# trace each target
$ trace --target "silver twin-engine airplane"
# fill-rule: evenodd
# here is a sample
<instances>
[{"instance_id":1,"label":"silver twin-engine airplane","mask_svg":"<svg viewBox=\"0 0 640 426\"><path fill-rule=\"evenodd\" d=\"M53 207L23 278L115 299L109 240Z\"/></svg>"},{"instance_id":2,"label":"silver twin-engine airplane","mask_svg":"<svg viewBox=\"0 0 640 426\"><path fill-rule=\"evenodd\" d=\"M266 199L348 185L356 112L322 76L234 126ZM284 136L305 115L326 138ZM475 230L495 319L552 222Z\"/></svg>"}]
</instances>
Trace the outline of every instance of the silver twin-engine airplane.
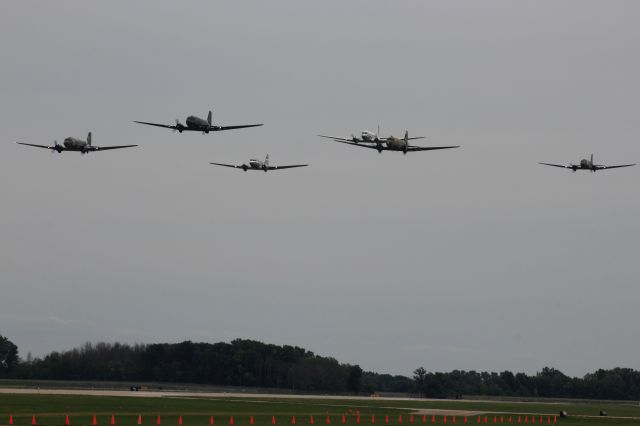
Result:
<instances>
[{"instance_id":1,"label":"silver twin-engine airplane","mask_svg":"<svg viewBox=\"0 0 640 426\"><path fill-rule=\"evenodd\" d=\"M352 139L321 135L318 136L331 139L334 141L351 145L375 149L380 153L383 151L400 151L404 153L410 152L457 148L460 146L444 146L426 147L410 145L408 141L418 139L423 139L425 136L417 137L409 137L407 130L403 139L392 136L385 138L379 138L377 134L375 135L367 131L363 131L361 140L352 135Z\"/></svg>"},{"instance_id":2,"label":"silver twin-engine airplane","mask_svg":"<svg viewBox=\"0 0 640 426\"><path fill-rule=\"evenodd\" d=\"M82 154L86 154L91 152L95 152L116 149L135 147L139 145L106 146L101 147L92 145L92 135L89 131L86 141L72 137L68 137L63 141L63 145L58 144L58 142L54 140L54 145L50 146L26 143L16 142L18 144L48 149L61 153L65 151L74 151L79 152Z\"/></svg>"},{"instance_id":3,"label":"silver twin-engine airplane","mask_svg":"<svg viewBox=\"0 0 640 426\"><path fill-rule=\"evenodd\" d=\"M244 170L245 172L249 170L255 170L262 171L266 172L272 170L278 170L292 168L309 166L306 164L295 165L277 166L269 166L269 157L268 153L264 161L253 159L249 159L249 164L235 165L231 164L215 163L209 163L215 165L240 169Z\"/></svg>"},{"instance_id":4,"label":"silver twin-engine airplane","mask_svg":"<svg viewBox=\"0 0 640 426\"><path fill-rule=\"evenodd\" d=\"M594 172L598 170L602 170L609 169L626 167L635 166L635 164L629 164L610 166L600 165L594 164L593 159L593 155L592 153L590 159L582 159L579 164L573 164L565 165L546 163L539 163L539 164L557 167L563 168L570 169L574 172L578 170L588 170Z\"/></svg>"},{"instance_id":5,"label":"silver twin-engine airplane","mask_svg":"<svg viewBox=\"0 0 640 426\"><path fill-rule=\"evenodd\" d=\"M229 126L217 126L212 124L212 111L209 111L208 116L206 120L192 115L187 117L186 121L186 125L181 124L177 118L175 125L168 125L148 122L134 121L136 123L159 127L171 129L175 132L176 131L181 133L184 131L199 131L205 134L211 132L236 129L261 126L264 124L237 125Z\"/></svg>"}]
</instances>

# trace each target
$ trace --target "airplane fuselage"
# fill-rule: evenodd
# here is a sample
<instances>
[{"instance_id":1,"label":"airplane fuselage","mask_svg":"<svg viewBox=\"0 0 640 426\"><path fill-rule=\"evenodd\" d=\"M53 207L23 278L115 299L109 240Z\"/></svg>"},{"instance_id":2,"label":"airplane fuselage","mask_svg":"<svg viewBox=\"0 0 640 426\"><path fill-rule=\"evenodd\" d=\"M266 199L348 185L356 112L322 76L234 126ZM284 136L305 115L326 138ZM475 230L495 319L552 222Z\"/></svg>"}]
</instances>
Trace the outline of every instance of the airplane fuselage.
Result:
<instances>
[{"instance_id":1,"label":"airplane fuselage","mask_svg":"<svg viewBox=\"0 0 640 426\"><path fill-rule=\"evenodd\" d=\"M369 131L365 131L367 130L363 131L362 130L361 137L362 141L367 142L375 142L378 138L379 137L375 134Z\"/></svg>"},{"instance_id":2,"label":"airplane fuselage","mask_svg":"<svg viewBox=\"0 0 640 426\"><path fill-rule=\"evenodd\" d=\"M205 120L201 118L194 116L191 116L187 117L186 122L187 127L191 129L195 129L204 131L208 131L211 127L209 123Z\"/></svg>"},{"instance_id":3,"label":"airplane fuselage","mask_svg":"<svg viewBox=\"0 0 640 426\"><path fill-rule=\"evenodd\" d=\"M408 142L403 139L395 138L397 137L390 136L390 137L386 139L386 144L388 149L393 150L402 151L406 151L407 145L408 147Z\"/></svg>"},{"instance_id":4,"label":"airplane fuselage","mask_svg":"<svg viewBox=\"0 0 640 426\"><path fill-rule=\"evenodd\" d=\"M246 171L250 169L255 170L262 170L267 171L267 169L262 161L251 159L248 164L244 164L240 167L245 171Z\"/></svg>"},{"instance_id":5,"label":"airplane fuselage","mask_svg":"<svg viewBox=\"0 0 640 426\"><path fill-rule=\"evenodd\" d=\"M87 141L79 139L72 137L67 137L63 142L66 151L78 151L84 153L89 152L92 148Z\"/></svg>"},{"instance_id":6,"label":"airplane fuselage","mask_svg":"<svg viewBox=\"0 0 640 426\"><path fill-rule=\"evenodd\" d=\"M264 164L262 161L253 159L250 159L249 162L249 166L254 169L259 169L263 168Z\"/></svg>"},{"instance_id":7,"label":"airplane fuselage","mask_svg":"<svg viewBox=\"0 0 640 426\"><path fill-rule=\"evenodd\" d=\"M571 164L570 167L574 172L578 170L586 170L595 172L597 169L590 160L586 159L582 159L579 164Z\"/></svg>"}]
</instances>

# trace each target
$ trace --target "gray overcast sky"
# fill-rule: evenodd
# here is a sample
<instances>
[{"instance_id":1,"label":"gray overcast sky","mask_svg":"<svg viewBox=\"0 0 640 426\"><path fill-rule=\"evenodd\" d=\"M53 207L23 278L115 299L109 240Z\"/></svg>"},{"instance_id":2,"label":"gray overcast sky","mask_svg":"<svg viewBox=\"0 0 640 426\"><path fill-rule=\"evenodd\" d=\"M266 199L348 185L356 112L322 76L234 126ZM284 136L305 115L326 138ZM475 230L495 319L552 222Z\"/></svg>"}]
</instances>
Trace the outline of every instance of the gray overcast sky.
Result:
<instances>
[{"instance_id":1,"label":"gray overcast sky","mask_svg":"<svg viewBox=\"0 0 640 426\"><path fill-rule=\"evenodd\" d=\"M3 144L0 159L0 332L18 344L22 355L69 349L87 341L176 342L188 339L213 342L246 337L277 344L293 344L372 370L410 375L420 365L433 372L455 369L534 371L551 365L572 376L616 366L640 368L639 285L640 190L639 167L589 174L538 166L537 162L576 162L594 152L598 164L639 163L640 59L638 52L640 3L632 1L291 2L70 1L66 2L0 2L0 112ZM427 135L422 144L463 144L461 149L404 155L354 148L318 138L316 134L348 135L381 125L382 133ZM182 133L133 124L132 120L167 122L193 114L205 117L210 107L217 124L265 123L264 127L206 135ZM44 144L70 136L85 137L90 129L96 145L138 143L139 148L82 156L73 152L59 155L13 144L14 140ZM269 153L273 163L310 162L309 168L270 173L244 173L208 165L209 161L239 163Z\"/></svg>"}]
</instances>

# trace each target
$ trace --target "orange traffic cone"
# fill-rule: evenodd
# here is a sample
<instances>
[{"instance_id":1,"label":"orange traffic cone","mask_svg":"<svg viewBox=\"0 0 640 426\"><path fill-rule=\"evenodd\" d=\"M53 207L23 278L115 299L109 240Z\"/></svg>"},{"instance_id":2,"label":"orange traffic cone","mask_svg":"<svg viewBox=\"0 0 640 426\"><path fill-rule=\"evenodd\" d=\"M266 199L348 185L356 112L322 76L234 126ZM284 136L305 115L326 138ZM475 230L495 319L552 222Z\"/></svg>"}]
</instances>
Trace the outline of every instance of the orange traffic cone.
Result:
<instances>
[{"instance_id":1,"label":"orange traffic cone","mask_svg":"<svg viewBox=\"0 0 640 426\"><path fill-rule=\"evenodd\" d=\"M232 416L230 416L229 421L229 425L234 425L235 423L234 417Z\"/></svg>"},{"instance_id":2,"label":"orange traffic cone","mask_svg":"<svg viewBox=\"0 0 640 426\"><path fill-rule=\"evenodd\" d=\"M314 416L310 416L309 422L310 424L314 424L315 422Z\"/></svg>"},{"instance_id":3,"label":"orange traffic cone","mask_svg":"<svg viewBox=\"0 0 640 426\"><path fill-rule=\"evenodd\" d=\"M94 414L92 418L92 426L96 426L97 424L97 418L95 414Z\"/></svg>"},{"instance_id":4,"label":"orange traffic cone","mask_svg":"<svg viewBox=\"0 0 640 426\"><path fill-rule=\"evenodd\" d=\"M341 422L342 424L346 424L346 416L343 414L341 418Z\"/></svg>"},{"instance_id":5,"label":"orange traffic cone","mask_svg":"<svg viewBox=\"0 0 640 426\"><path fill-rule=\"evenodd\" d=\"M161 417L162 416L158 415L156 421L156 425L161 425Z\"/></svg>"},{"instance_id":6,"label":"orange traffic cone","mask_svg":"<svg viewBox=\"0 0 640 426\"><path fill-rule=\"evenodd\" d=\"M375 415L371 415L371 424L375 424Z\"/></svg>"},{"instance_id":7,"label":"orange traffic cone","mask_svg":"<svg viewBox=\"0 0 640 426\"><path fill-rule=\"evenodd\" d=\"M110 421L110 425L114 425L116 424L115 420L115 416L112 414Z\"/></svg>"},{"instance_id":8,"label":"orange traffic cone","mask_svg":"<svg viewBox=\"0 0 640 426\"><path fill-rule=\"evenodd\" d=\"M36 416L34 415L33 414L31 424L34 425L38 424L37 423Z\"/></svg>"},{"instance_id":9,"label":"orange traffic cone","mask_svg":"<svg viewBox=\"0 0 640 426\"><path fill-rule=\"evenodd\" d=\"M140 425L142 424L142 418L140 414L137 419L137 424Z\"/></svg>"},{"instance_id":10,"label":"orange traffic cone","mask_svg":"<svg viewBox=\"0 0 640 426\"><path fill-rule=\"evenodd\" d=\"M215 421L214 416L210 416L209 423L209 425L214 425L215 423Z\"/></svg>"},{"instance_id":11,"label":"orange traffic cone","mask_svg":"<svg viewBox=\"0 0 640 426\"><path fill-rule=\"evenodd\" d=\"M277 421L276 423L276 417L274 416L272 416L271 424L274 425L276 425Z\"/></svg>"},{"instance_id":12,"label":"orange traffic cone","mask_svg":"<svg viewBox=\"0 0 640 426\"><path fill-rule=\"evenodd\" d=\"M295 415L293 416L292 417L291 424L294 425L296 424L296 419Z\"/></svg>"},{"instance_id":13,"label":"orange traffic cone","mask_svg":"<svg viewBox=\"0 0 640 426\"><path fill-rule=\"evenodd\" d=\"M254 419L253 415L251 415L249 420L249 424L252 425L254 425Z\"/></svg>"},{"instance_id":14,"label":"orange traffic cone","mask_svg":"<svg viewBox=\"0 0 640 426\"><path fill-rule=\"evenodd\" d=\"M14 425L14 422L13 417L11 414L9 417L9 425Z\"/></svg>"},{"instance_id":15,"label":"orange traffic cone","mask_svg":"<svg viewBox=\"0 0 640 426\"><path fill-rule=\"evenodd\" d=\"M183 419L181 415L180 415L178 419L178 420L177 424L181 426L182 424L183 426Z\"/></svg>"}]
</instances>

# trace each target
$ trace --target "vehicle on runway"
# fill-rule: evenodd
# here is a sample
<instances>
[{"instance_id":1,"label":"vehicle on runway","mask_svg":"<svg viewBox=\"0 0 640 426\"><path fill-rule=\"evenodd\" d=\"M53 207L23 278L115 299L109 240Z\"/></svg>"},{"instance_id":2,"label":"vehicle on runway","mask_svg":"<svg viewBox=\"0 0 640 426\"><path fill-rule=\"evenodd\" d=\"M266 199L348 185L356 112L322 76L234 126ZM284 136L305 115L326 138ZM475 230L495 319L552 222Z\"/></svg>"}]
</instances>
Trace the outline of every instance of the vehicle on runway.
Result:
<instances>
[{"instance_id":1,"label":"vehicle on runway","mask_svg":"<svg viewBox=\"0 0 640 426\"><path fill-rule=\"evenodd\" d=\"M538 163L544 165L570 169L574 172L578 170L586 170L594 172L601 170L609 169L626 167L635 166L635 164L629 164L610 166L600 165L594 164L593 155L592 153L590 159L583 159L577 164L562 165L558 164L546 163Z\"/></svg>"},{"instance_id":2,"label":"vehicle on runway","mask_svg":"<svg viewBox=\"0 0 640 426\"><path fill-rule=\"evenodd\" d=\"M264 171L265 172L273 170L279 170L291 168L304 167L308 166L308 164L289 165L281 166L270 166L269 161L269 155L267 154L264 161L254 159L250 159L248 164L237 165L220 163L209 163L215 165L234 168L241 169L245 171L252 170Z\"/></svg>"},{"instance_id":3,"label":"vehicle on runway","mask_svg":"<svg viewBox=\"0 0 640 426\"><path fill-rule=\"evenodd\" d=\"M187 117L186 121L186 125L182 124L178 119L175 120L176 124L174 125L167 125L163 124L139 121L133 121L136 123L159 127L171 129L180 133L184 131L199 131L206 135L210 132L220 131L236 129L261 126L264 124L235 125L229 126L218 126L212 124L212 111L209 111L208 116L206 120L192 115Z\"/></svg>"},{"instance_id":4,"label":"vehicle on runway","mask_svg":"<svg viewBox=\"0 0 640 426\"><path fill-rule=\"evenodd\" d=\"M41 148L49 149L56 152L61 153L65 151L74 151L83 154L94 152L117 149L135 147L139 145L104 146L98 146L92 145L92 133L88 132L87 141L72 137L67 137L61 146L56 140L53 146L40 145L20 142L16 142L17 144Z\"/></svg>"},{"instance_id":5,"label":"vehicle on runway","mask_svg":"<svg viewBox=\"0 0 640 426\"><path fill-rule=\"evenodd\" d=\"M457 148L460 146L442 146L426 147L410 145L408 141L416 139L423 139L425 136L410 138L407 130L403 139L392 136L387 137L389 138L378 138L372 141L368 141L359 140L355 141L352 139L340 138L322 135L318 135L318 136L331 139L334 141L360 147L375 149L380 153L383 151L400 151L405 154L409 152Z\"/></svg>"}]
</instances>

